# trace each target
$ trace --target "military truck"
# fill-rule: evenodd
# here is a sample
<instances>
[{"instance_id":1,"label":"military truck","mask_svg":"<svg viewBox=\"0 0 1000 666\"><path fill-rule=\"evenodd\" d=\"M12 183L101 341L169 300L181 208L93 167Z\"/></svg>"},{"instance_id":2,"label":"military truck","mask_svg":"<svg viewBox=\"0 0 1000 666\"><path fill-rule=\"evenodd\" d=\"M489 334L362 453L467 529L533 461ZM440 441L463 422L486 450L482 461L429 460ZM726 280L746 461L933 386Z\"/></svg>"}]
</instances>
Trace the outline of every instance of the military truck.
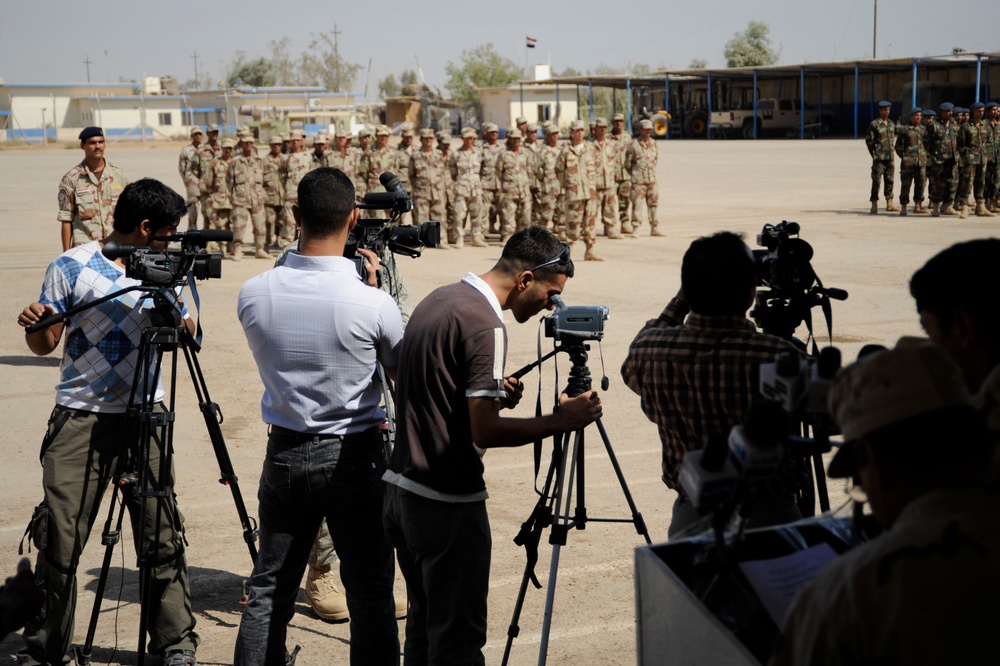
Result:
<instances>
[{"instance_id":1,"label":"military truck","mask_svg":"<svg viewBox=\"0 0 1000 666\"><path fill-rule=\"evenodd\" d=\"M753 139L756 124L756 137L775 136L797 136L802 128L802 117L800 100L781 98L758 98L756 104L756 116L754 112L753 88L741 88L733 90L730 96L720 96L718 107L714 108L709 122L713 136L739 137L746 139ZM821 116L814 105L806 104L805 133L815 137L829 132L834 122L834 115L825 111Z\"/></svg>"}]
</instances>

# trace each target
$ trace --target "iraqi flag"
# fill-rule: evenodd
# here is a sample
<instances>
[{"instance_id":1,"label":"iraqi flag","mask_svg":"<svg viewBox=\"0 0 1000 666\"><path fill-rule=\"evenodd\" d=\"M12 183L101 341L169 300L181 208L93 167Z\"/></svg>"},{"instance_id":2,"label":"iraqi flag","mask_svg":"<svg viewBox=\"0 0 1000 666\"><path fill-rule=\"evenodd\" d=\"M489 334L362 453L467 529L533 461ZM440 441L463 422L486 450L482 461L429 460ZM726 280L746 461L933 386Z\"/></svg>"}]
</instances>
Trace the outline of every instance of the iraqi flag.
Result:
<instances>
[{"instance_id":1,"label":"iraqi flag","mask_svg":"<svg viewBox=\"0 0 1000 666\"><path fill-rule=\"evenodd\" d=\"M536 47L537 39L529 36L526 36L526 48L534 48Z\"/></svg>"}]
</instances>

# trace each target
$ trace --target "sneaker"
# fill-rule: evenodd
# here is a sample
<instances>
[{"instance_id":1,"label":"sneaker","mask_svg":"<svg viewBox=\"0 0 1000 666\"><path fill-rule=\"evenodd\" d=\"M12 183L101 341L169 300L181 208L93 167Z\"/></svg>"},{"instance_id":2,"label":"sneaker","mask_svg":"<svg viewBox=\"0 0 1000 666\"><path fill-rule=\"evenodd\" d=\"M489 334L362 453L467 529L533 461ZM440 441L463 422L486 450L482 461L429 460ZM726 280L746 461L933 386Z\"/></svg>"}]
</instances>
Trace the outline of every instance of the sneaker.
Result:
<instances>
[{"instance_id":1,"label":"sneaker","mask_svg":"<svg viewBox=\"0 0 1000 666\"><path fill-rule=\"evenodd\" d=\"M309 605L322 620L329 622L340 622L350 619L346 597L337 584L339 580L339 570L329 569L325 570L309 567L305 590L306 601Z\"/></svg>"},{"instance_id":2,"label":"sneaker","mask_svg":"<svg viewBox=\"0 0 1000 666\"><path fill-rule=\"evenodd\" d=\"M197 662L195 656L195 652L191 650L171 650L165 653L163 661L163 666L196 666Z\"/></svg>"}]
</instances>

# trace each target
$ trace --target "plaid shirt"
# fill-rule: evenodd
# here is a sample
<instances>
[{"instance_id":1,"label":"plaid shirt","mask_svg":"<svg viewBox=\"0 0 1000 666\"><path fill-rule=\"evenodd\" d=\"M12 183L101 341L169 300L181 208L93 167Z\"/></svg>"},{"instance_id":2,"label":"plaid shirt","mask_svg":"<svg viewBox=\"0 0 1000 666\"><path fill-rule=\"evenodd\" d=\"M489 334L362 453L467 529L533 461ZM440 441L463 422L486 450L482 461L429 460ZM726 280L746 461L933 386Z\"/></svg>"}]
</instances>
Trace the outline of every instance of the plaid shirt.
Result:
<instances>
[{"instance_id":1,"label":"plaid shirt","mask_svg":"<svg viewBox=\"0 0 1000 666\"><path fill-rule=\"evenodd\" d=\"M621 370L625 383L641 397L641 408L648 418L657 425L663 449L662 478L668 487L683 495L679 477L682 458L687 451L702 448L706 437L714 433L728 433L732 426L741 422L745 411L759 394L759 364L774 362L777 352L798 349L788 340L758 332L751 321L741 316L711 316L690 313L688 304L675 296L658 318L648 321L633 341ZM756 497L790 495L799 487L802 476L797 463L786 458L775 477L752 485L752 494Z\"/></svg>"}]
</instances>

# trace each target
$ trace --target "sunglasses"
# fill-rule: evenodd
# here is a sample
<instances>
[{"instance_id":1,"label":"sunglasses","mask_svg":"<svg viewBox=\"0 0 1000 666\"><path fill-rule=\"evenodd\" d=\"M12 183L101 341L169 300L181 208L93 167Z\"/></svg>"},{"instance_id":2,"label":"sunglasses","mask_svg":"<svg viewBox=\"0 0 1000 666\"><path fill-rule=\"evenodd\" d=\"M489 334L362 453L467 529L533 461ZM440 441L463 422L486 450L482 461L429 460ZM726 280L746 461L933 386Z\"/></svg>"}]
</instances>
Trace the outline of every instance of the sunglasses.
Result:
<instances>
[{"instance_id":1,"label":"sunglasses","mask_svg":"<svg viewBox=\"0 0 1000 666\"><path fill-rule=\"evenodd\" d=\"M570 246L562 242L563 248L558 256L528 270L534 272L553 265L557 265L568 264L570 257Z\"/></svg>"}]
</instances>

